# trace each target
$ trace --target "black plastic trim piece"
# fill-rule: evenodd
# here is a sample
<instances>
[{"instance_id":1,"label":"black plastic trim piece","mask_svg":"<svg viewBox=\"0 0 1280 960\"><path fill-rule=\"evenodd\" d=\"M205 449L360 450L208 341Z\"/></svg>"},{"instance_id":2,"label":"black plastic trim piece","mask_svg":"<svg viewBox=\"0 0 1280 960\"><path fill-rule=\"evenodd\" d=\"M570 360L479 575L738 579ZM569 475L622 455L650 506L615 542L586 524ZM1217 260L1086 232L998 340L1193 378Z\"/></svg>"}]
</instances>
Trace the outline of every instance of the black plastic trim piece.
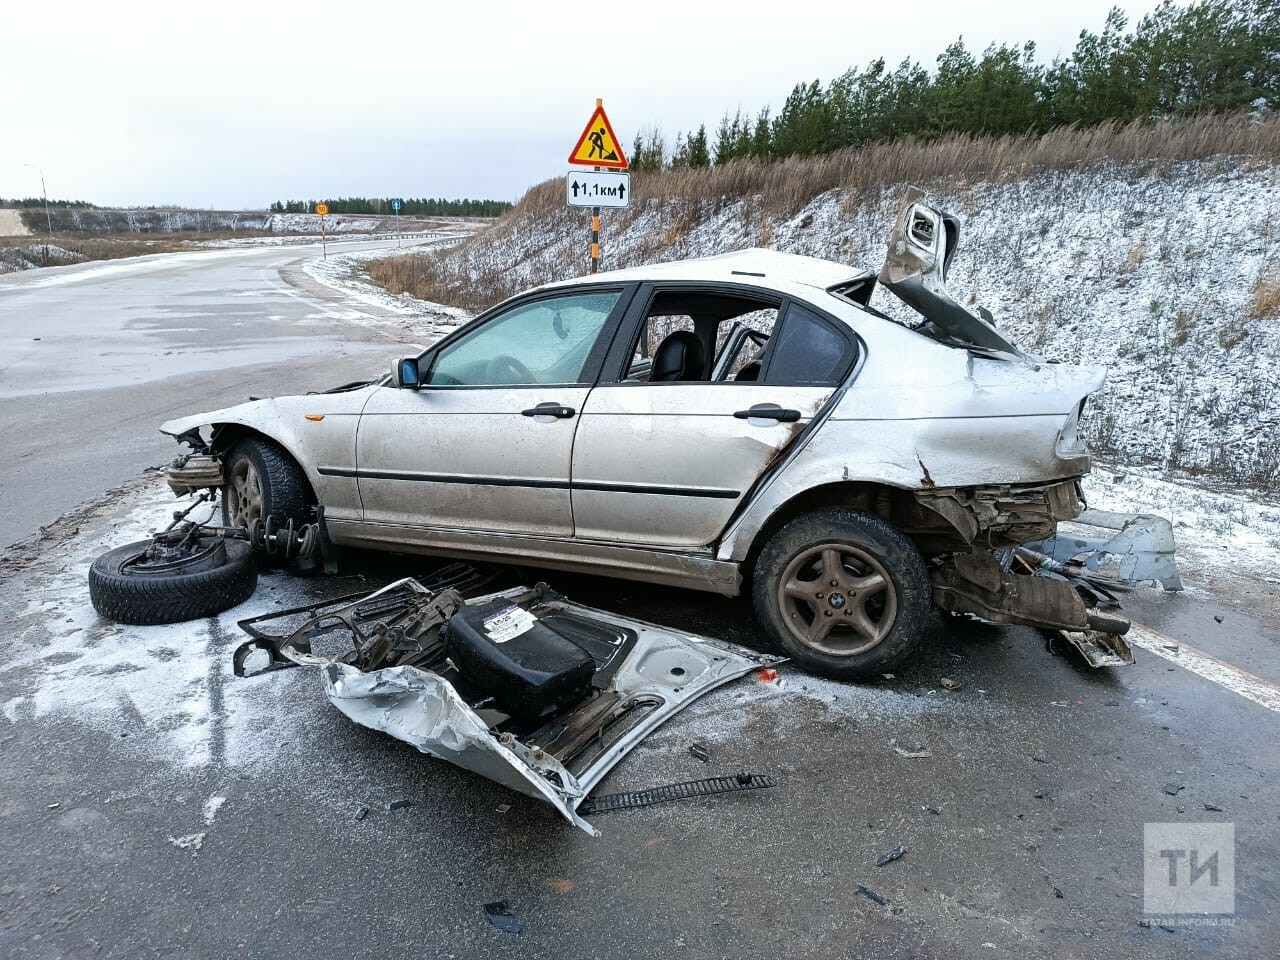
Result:
<instances>
[{"instance_id":1,"label":"black plastic trim piece","mask_svg":"<svg viewBox=\"0 0 1280 960\"><path fill-rule=\"evenodd\" d=\"M402 471L389 471L335 467L317 467L319 475L374 480L391 480L547 489L559 489L721 499L736 499L742 494L736 490L606 482L572 481L526 478L485 477Z\"/></svg>"}]
</instances>

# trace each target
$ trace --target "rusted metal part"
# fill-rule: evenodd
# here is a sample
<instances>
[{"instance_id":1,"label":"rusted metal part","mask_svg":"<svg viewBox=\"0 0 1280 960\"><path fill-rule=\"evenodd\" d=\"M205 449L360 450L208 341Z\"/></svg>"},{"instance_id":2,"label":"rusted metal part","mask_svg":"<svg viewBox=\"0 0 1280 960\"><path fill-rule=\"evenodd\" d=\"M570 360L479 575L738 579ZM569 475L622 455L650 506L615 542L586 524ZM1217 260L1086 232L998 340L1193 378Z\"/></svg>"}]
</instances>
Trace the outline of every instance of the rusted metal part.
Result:
<instances>
[{"instance_id":1,"label":"rusted metal part","mask_svg":"<svg viewBox=\"0 0 1280 960\"><path fill-rule=\"evenodd\" d=\"M1077 523L1114 531L1110 538L1076 537L1059 531L1055 535L1027 546L1087 578L1112 583L1158 582L1167 591L1179 591L1183 589L1176 565L1176 546L1172 525L1166 518L1148 514L1128 514L1088 509L1074 519Z\"/></svg>"},{"instance_id":2,"label":"rusted metal part","mask_svg":"<svg viewBox=\"0 0 1280 960\"><path fill-rule=\"evenodd\" d=\"M207 489L220 487L224 482L223 465L220 457L214 455L201 453L191 453L176 458L164 469L167 483L176 496L182 496Z\"/></svg>"},{"instance_id":3,"label":"rusted metal part","mask_svg":"<svg viewBox=\"0 0 1280 960\"><path fill-rule=\"evenodd\" d=\"M934 602L944 610L975 614L989 621L1061 630L1083 631L1096 630L1121 634L1127 631L1129 624L1127 620L1086 605L1076 588L1066 580L1006 572L991 553L977 551L952 557L932 571Z\"/></svg>"}]
</instances>

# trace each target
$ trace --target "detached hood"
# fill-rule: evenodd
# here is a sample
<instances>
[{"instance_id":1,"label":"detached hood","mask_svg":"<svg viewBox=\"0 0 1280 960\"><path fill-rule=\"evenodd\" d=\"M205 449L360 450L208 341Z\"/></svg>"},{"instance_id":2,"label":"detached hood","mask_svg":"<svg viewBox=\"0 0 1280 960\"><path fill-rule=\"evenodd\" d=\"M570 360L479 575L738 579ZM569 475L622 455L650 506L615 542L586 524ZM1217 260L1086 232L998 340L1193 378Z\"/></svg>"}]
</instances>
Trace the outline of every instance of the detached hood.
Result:
<instances>
[{"instance_id":1,"label":"detached hood","mask_svg":"<svg viewBox=\"0 0 1280 960\"><path fill-rule=\"evenodd\" d=\"M1020 358L1025 357L1022 351L995 329L988 312L984 317L972 313L953 299L946 288L947 272L959 243L960 223L957 217L925 202L923 191L912 187L908 192L889 240L887 257L879 275L880 282L932 324L942 339Z\"/></svg>"}]
</instances>

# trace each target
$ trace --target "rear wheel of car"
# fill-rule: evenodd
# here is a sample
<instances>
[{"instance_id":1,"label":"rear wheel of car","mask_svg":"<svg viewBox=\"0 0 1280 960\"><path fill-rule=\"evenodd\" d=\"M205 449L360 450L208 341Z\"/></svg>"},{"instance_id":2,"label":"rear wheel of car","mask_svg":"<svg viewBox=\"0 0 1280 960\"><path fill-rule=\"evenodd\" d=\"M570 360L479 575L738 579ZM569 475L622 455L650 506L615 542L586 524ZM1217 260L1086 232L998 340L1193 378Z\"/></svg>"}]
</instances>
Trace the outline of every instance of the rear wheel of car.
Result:
<instances>
[{"instance_id":1,"label":"rear wheel of car","mask_svg":"<svg viewBox=\"0 0 1280 960\"><path fill-rule=\"evenodd\" d=\"M212 537L200 539L191 550L167 553L155 550L155 540L141 541L110 550L96 559L90 567L88 579L91 603L100 615L116 622L140 625L176 623L213 616L248 599L256 589L258 575L249 543Z\"/></svg>"},{"instance_id":2,"label":"rear wheel of car","mask_svg":"<svg viewBox=\"0 0 1280 960\"><path fill-rule=\"evenodd\" d=\"M807 671L838 680L870 679L905 662L918 650L931 606L931 583L923 560L913 543L883 519L848 508L830 506L791 520L770 539L757 560L753 588L756 615L781 650Z\"/></svg>"},{"instance_id":3,"label":"rear wheel of car","mask_svg":"<svg viewBox=\"0 0 1280 960\"><path fill-rule=\"evenodd\" d=\"M225 458L225 474L227 482L223 489L222 508L224 525L247 528L256 520L264 521L271 517L282 524L292 519L299 526L309 519L312 500L305 474L295 461L277 444L254 436L238 441Z\"/></svg>"}]
</instances>

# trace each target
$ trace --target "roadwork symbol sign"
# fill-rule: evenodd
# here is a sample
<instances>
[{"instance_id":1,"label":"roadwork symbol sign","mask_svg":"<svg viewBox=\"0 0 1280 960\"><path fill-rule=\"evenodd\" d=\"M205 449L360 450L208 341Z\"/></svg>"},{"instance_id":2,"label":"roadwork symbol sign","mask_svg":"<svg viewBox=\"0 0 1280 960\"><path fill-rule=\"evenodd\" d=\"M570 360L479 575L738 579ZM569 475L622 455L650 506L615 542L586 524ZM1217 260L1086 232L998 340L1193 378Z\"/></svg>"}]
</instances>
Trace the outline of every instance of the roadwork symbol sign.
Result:
<instances>
[{"instance_id":1,"label":"roadwork symbol sign","mask_svg":"<svg viewBox=\"0 0 1280 960\"><path fill-rule=\"evenodd\" d=\"M628 162L602 106L597 106L590 120L569 157L568 163L572 164L622 170L628 168Z\"/></svg>"}]
</instances>

